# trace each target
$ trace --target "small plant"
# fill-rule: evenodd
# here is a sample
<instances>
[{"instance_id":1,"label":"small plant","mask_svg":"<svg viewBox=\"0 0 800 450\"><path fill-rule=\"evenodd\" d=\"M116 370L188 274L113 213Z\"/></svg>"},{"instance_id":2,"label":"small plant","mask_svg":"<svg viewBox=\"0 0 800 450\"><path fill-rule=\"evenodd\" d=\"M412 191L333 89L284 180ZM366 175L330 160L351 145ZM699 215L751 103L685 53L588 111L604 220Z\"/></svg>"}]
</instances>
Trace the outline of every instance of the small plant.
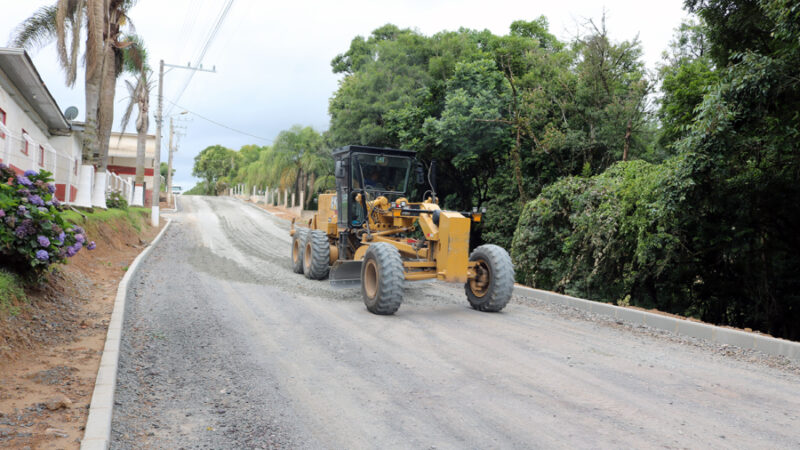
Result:
<instances>
[{"instance_id":1,"label":"small plant","mask_svg":"<svg viewBox=\"0 0 800 450\"><path fill-rule=\"evenodd\" d=\"M53 264L62 263L85 247L90 250L95 249L95 242L89 242L83 228L66 223L61 214L63 208L54 195L55 189L49 172L26 171L23 175L18 175L5 164L0 164L0 250L3 265L21 274L40 276Z\"/></svg>"},{"instance_id":2,"label":"small plant","mask_svg":"<svg viewBox=\"0 0 800 450\"><path fill-rule=\"evenodd\" d=\"M128 206L128 202L120 191L112 191L107 194L106 201L106 207L111 208L127 210Z\"/></svg>"}]
</instances>

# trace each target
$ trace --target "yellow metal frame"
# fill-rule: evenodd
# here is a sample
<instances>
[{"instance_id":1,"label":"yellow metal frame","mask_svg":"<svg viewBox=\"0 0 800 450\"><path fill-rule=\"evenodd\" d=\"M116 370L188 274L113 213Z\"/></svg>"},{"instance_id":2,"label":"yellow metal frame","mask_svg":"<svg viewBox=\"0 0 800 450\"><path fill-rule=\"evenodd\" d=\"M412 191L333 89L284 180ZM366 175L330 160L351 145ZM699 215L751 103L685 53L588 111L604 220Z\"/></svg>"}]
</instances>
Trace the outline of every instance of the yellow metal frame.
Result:
<instances>
[{"instance_id":1,"label":"yellow metal frame","mask_svg":"<svg viewBox=\"0 0 800 450\"><path fill-rule=\"evenodd\" d=\"M421 203L410 203L403 197L391 203L384 195L366 202L368 210L366 216L369 232L362 236L361 244L353 256L353 260L362 260L369 245L378 242L384 242L396 247L404 258L405 279L410 280L437 279L452 282L464 282L475 277L474 262L469 262L469 237L471 222L480 222L481 214L473 213L471 218L454 211L443 211L430 198ZM319 196L319 208L310 224L312 228L325 231L331 241L332 250L337 248L335 244L340 232L346 230L338 228L338 208L335 192L328 192ZM417 223L424 236L425 246L412 245L407 238L393 236L411 231ZM438 226L433 219L433 214L438 211ZM360 204L361 198L359 193L354 200ZM290 233L294 233L294 221Z\"/></svg>"}]
</instances>

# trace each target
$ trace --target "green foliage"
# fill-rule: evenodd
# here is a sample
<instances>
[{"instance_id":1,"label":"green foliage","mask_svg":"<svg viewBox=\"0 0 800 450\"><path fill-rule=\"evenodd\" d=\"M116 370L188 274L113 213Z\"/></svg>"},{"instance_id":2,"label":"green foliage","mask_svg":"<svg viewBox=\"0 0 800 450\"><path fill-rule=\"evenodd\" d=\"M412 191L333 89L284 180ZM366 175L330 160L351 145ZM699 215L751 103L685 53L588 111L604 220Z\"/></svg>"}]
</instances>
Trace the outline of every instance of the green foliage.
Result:
<instances>
[{"instance_id":1,"label":"green foliage","mask_svg":"<svg viewBox=\"0 0 800 450\"><path fill-rule=\"evenodd\" d=\"M19 176L5 165L0 165L0 211L0 252L3 256L1 265L35 279L40 276L53 264L62 263L75 254L86 244L89 249L94 249L94 243L89 243L84 231L65 222L62 216L62 207L54 196L55 188L51 183L51 173L44 171L40 173L30 170Z\"/></svg>"},{"instance_id":2,"label":"green foliage","mask_svg":"<svg viewBox=\"0 0 800 450\"><path fill-rule=\"evenodd\" d=\"M115 191L113 192L109 192L106 197L106 204L107 208L122 209L124 210L128 208L128 203L124 195L120 192Z\"/></svg>"},{"instance_id":3,"label":"green foliage","mask_svg":"<svg viewBox=\"0 0 800 450\"><path fill-rule=\"evenodd\" d=\"M4 319L7 315L16 316L19 312L19 308L18 304L27 302L27 298L23 288L23 281L15 274L0 268L0 319Z\"/></svg>"},{"instance_id":4,"label":"green foliage","mask_svg":"<svg viewBox=\"0 0 800 450\"><path fill-rule=\"evenodd\" d=\"M195 162L193 168L192 175L201 178L205 180L205 195L216 195L227 187L227 179L235 175L240 166L240 161L241 157L238 152L218 145L208 147L200 152L194 159Z\"/></svg>"},{"instance_id":5,"label":"green foliage","mask_svg":"<svg viewBox=\"0 0 800 450\"><path fill-rule=\"evenodd\" d=\"M744 1L692 0L685 2L704 22L681 27L666 66L661 68L664 90L660 113L662 142L675 156L658 165L635 162L618 164L598 176L566 178L544 189L539 197L526 205L514 237L513 252L521 281L586 297L650 307L700 318L709 322L752 328L791 339L800 339L800 246L795 227L800 213L800 149L797 142L800 135L800 6L781 0Z\"/></svg>"}]
</instances>

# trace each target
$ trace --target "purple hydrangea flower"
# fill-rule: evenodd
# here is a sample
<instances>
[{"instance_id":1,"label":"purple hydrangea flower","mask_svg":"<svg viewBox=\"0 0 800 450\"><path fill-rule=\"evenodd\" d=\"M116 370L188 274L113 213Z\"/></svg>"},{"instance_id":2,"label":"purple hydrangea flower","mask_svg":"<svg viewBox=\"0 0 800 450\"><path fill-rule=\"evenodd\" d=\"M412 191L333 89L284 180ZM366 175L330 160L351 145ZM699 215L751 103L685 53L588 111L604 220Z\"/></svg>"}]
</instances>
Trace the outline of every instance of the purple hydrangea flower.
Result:
<instances>
[{"instance_id":1,"label":"purple hydrangea flower","mask_svg":"<svg viewBox=\"0 0 800 450\"><path fill-rule=\"evenodd\" d=\"M49 210L45 207L40 207L42 206L38 207L38 210L43 213L49 212L47 211Z\"/></svg>"},{"instance_id":2,"label":"purple hydrangea flower","mask_svg":"<svg viewBox=\"0 0 800 450\"><path fill-rule=\"evenodd\" d=\"M67 257L71 257L75 255L77 252L77 251L74 247L70 246L71 247L67 247L67 251L66 253Z\"/></svg>"},{"instance_id":3,"label":"purple hydrangea flower","mask_svg":"<svg viewBox=\"0 0 800 450\"><path fill-rule=\"evenodd\" d=\"M28 170L24 172L24 176L27 177L37 176L38 174L36 171L32 170Z\"/></svg>"},{"instance_id":4,"label":"purple hydrangea flower","mask_svg":"<svg viewBox=\"0 0 800 450\"><path fill-rule=\"evenodd\" d=\"M60 205L60 201L58 199L54 198L52 200L52 204L57 207Z\"/></svg>"},{"instance_id":5,"label":"purple hydrangea flower","mask_svg":"<svg viewBox=\"0 0 800 450\"><path fill-rule=\"evenodd\" d=\"M6 214L4 210L0 209L0 218L2 218L6 216Z\"/></svg>"},{"instance_id":6,"label":"purple hydrangea flower","mask_svg":"<svg viewBox=\"0 0 800 450\"><path fill-rule=\"evenodd\" d=\"M29 197L29 201L34 205L39 206L44 206L44 202L39 195L33 195Z\"/></svg>"},{"instance_id":7,"label":"purple hydrangea flower","mask_svg":"<svg viewBox=\"0 0 800 450\"><path fill-rule=\"evenodd\" d=\"M96 245L94 241L92 241L88 244L87 249L90 250L90 251L95 249L96 247Z\"/></svg>"},{"instance_id":8,"label":"purple hydrangea flower","mask_svg":"<svg viewBox=\"0 0 800 450\"><path fill-rule=\"evenodd\" d=\"M74 229L75 233L80 234L85 234L85 232L83 228L79 226L75 226Z\"/></svg>"},{"instance_id":9,"label":"purple hydrangea flower","mask_svg":"<svg viewBox=\"0 0 800 450\"><path fill-rule=\"evenodd\" d=\"M51 184L48 184L47 187L48 191L52 194L56 192L56 188L55 185Z\"/></svg>"},{"instance_id":10,"label":"purple hydrangea flower","mask_svg":"<svg viewBox=\"0 0 800 450\"><path fill-rule=\"evenodd\" d=\"M60 233L59 231L58 240L62 243L63 243L66 237L66 235L62 230Z\"/></svg>"},{"instance_id":11,"label":"purple hydrangea flower","mask_svg":"<svg viewBox=\"0 0 800 450\"><path fill-rule=\"evenodd\" d=\"M25 214L27 212L27 208L23 205L20 205L18 208L18 213L21 214Z\"/></svg>"},{"instance_id":12,"label":"purple hydrangea flower","mask_svg":"<svg viewBox=\"0 0 800 450\"><path fill-rule=\"evenodd\" d=\"M75 237L75 239L77 242L83 244L81 243L85 242L85 236L82 234L76 234Z\"/></svg>"},{"instance_id":13,"label":"purple hydrangea flower","mask_svg":"<svg viewBox=\"0 0 800 450\"><path fill-rule=\"evenodd\" d=\"M17 176L17 183L26 186L31 186L34 184L25 176Z\"/></svg>"},{"instance_id":14,"label":"purple hydrangea flower","mask_svg":"<svg viewBox=\"0 0 800 450\"><path fill-rule=\"evenodd\" d=\"M43 250L38 250L36 253L36 258L40 260L41 261L45 261L49 260L49 255L47 251Z\"/></svg>"},{"instance_id":15,"label":"purple hydrangea flower","mask_svg":"<svg viewBox=\"0 0 800 450\"><path fill-rule=\"evenodd\" d=\"M31 195L30 190L26 189L27 188L22 188L17 191L19 195L23 197L27 197Z\"/></svg>"},{"instance_id":16,"label":"purple hydrangea flower","mask_svg":"<svg viewBox=\"0 0 800 450\"><path fill-rule=\"evenodd\" d=\"M15 229L15 235L19 238L24 238L27 234L26 228L23 226L21 225Z\"/></svg>"},{"instance_id":17,"label":"purple hydrangea flower","mask_svg":"<svg viewBox=\"0 0 800 450\"><path fill-rule=\"evenodd\" d=\"M50 241L46 236L40 235L37 238L37 240L40 246L43 247L47 247L50 245Z\"/></svg>"},{"instance_id":18,"label":"purple hydrangea flower","mask_svg":"<svg viewBox=\"0 0 800 450\"><path fill-rule=\"evenodd\" d=\"M7 170L8 168L8 166L6 164L2 163L0 163L0 170Z\"/></svg>"},{"instance_id":19,"label":"purple hydrangea flower","mask_svg":"<svg viewBox=\"0 0 800 450\"><path fill-rule=\"evenodd\" d=\"M52 201L49 201L45 202L45 204L48 208L49 207L53 205L53 202Z\"/></svg>"},{"instance_id":20,"label":"purple hydrangea flower","mask_svg":"<svg viewBox=\"0 0 800 450\"><path fill-rule=\"evenodd\" d=\"M76 242L73 246L76 252L80 250L83 246L82 242Z\"/></svg>"}]
</instances>

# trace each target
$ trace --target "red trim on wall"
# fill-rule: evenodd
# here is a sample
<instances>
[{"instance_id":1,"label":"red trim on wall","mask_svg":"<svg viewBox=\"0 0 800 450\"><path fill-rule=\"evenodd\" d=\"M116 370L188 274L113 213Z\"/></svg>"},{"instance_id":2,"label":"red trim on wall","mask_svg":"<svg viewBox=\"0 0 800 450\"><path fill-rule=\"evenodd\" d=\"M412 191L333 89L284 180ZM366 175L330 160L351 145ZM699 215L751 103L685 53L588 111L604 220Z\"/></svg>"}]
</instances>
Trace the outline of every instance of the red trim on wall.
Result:
<instances>
[{"instance_id":1,"label":"red trim on wall","mask_svg":"<svg viewBox=\"0 0 800 450\"><path fill-rule=\"evenodd\" d=\"M56 184L55 187L56 187L55 196L59 201L63 202L65 201L66 185L64 184Z\"/></svg>"},{"instance_id":2,"label":"red trim on wall","mask_svg":"<svg viewBox=\"0 0 800 450\"><path fill-rule=\"evenodd\" d=\"M116 173L119 175L135 175L136 171L135 167L123 166L111 165L107 165L107 171ZM152 168L145 168L144 175L149 177L153 175L154 172Z\"/></svg>"},{"instance_id":3,"label":"red trim on wall","mask_svg":"<svg viewBox=\"0 0 800 450\"><path fill-rule=\"evenodd\" d=\"M77 188L73 186L70 186L70 202L74 202L76 198L77 194Z\"/></svg>"}]
</instances>

